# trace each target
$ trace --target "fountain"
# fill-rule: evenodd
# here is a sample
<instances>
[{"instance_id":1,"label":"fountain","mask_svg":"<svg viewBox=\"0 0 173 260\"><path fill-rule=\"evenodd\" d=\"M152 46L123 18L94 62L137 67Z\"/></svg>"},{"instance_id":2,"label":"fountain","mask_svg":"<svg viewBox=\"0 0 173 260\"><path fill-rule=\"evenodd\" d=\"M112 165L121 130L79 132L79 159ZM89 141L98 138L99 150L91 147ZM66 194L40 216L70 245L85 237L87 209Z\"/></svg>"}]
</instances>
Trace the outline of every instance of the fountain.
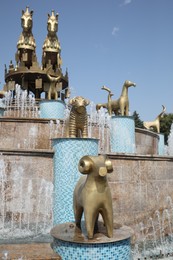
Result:
<instances>
[{"instance_id":1,"label":"fountain","mask_svg":"<svg viewBox=\"0 0 173 260\"><path fill-rule=\"evenodd\" d=\"M32 37L32 46L27 45L26 41L18 41L16 57L16 67L10 62L9 69L5 71L5 79L6 83L1 101L3 105L3 113L0 118L0 198L0 258L9 256L11 244L18 243L18 251L22 249L22 243L29 243L34 242L35 247L47 241L43 246L48 252L52 241L49 230L58 225L52 232L54 239L53 247L55 251L58 244L62 250L64 240L59 235L65 226L67 236L65 249L68 254L73 254L76 245L76 253L86 252L88 258L98 255L96 248L104 255L108 245L111 254L113 253L107 242L115 243L115 247L126 248L127 255L130 255L129 238L129 229L123 226L132 228L134 232L132 239L132 256L134 260L155 257L162 259L172 257L173 200L172 183L173 161L171 149L171 143L172 129L168 142L169 155L159 154L159 135L147 129L135 129L133 119L127 114L122 115L119 108L115 115L110 114L111 110L116 111L110 105L118 104L111 99L112 91L109 96L108 103L97 106L98 110L92 101L89 106L88 125L88 136L67 136L71 105L66 101L69 97L68 76L67 71L64 76L61 70L60 44L56 47L55 54L51 60L52 50L46 49L46 44L43 52L42 65L39 66L36 58L34 41ZM121 246L121 241L113 241L109 238L100 244L100 235L96 235L93 243L88 239L83 218L81 222L82 232L74 233L76 229L72 206L73 191L80 176L77 165L81 158L86 155L98 156L98 153L102 155L106 154L113 164L113 171L107 178L112 195L112 201L115 231L121 234L127 234L125 243ZM121 141L127 141L126 149L114 150L110 140L116 138L114 130L118 123L114 123L115 118L127 120L131 130L125 130L125 125L122 132ZM60 107L56 108L56 112L61 110L61 114L43 116L41 106L45 102L53 104L52 109L58 103L62 105L62 111ZM105 228L99 216L99 229L106 238ZM49 91L52 83L51 90L57 89L57 100L54 92ZM56 170L55 177L55 184L53 184L54 169ZM68 241L75 235L76 241ZM53 12L50 16L58 19ZM44 91L45 99L40 98ZM67 170L65 161L70 165ZM32 12L26 11L28 16ZM23 252L21 257L27 255ZM42 248L36 251L44 251Z\"/></svg>"}]
</instances>

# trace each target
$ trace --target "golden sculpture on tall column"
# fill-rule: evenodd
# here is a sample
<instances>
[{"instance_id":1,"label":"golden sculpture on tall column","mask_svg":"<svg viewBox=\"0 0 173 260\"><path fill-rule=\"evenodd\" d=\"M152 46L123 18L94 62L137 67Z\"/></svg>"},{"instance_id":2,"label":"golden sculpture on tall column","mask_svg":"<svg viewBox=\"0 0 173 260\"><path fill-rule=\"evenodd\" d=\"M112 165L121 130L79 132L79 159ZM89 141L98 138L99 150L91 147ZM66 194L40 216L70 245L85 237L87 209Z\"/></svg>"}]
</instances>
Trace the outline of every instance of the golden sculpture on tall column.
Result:
<instances>
[{"instance_id":1,"label":"golden sculpture on tall column","mask_svg":"<svg viewBox=\"0 0 173 260\"><path fill-rule=\"evenodd\" d=\"M111 95L112 95L114 94L109 95L108 96L108 103L98 104L96 106L96 110L99 110L101 107L106 108L108 109L108 113L111 115L113 111L115 115L129 116L129 106L128 89L129 87L134 86L135 88L136 84L135 83L127 80L124 83L122 90L121 96L116 100L111 100ZM101 88L104 89L106 88ZM108 87L107 90L108 92Z\"/></svg>"},{"instance_id":2,"label":"golden sculpture on tall column","mask_svg":"<svg viewBox=\"0 0 173 260\"><path fill-rule=\"evenodd\" d=\"M144 127L149 130L149 129L154 127L155 129L156 127L157 133L160 133L160 121L164 114L166 110L166 108L163 104L162 107L163 108L161 113L158 115L154 121L144 122L143 123Z\"/></svg>"},{"instance_id":3,"label":"golden sculpture on tall column","mask_svg":"<svg viewBox=\"0 0 173 260\"><path fill-rule=\"evenodd\" d=\"M71 108L69 117L68 121L66 125L66 136L72 138L78 137L87 138L88 136L88 117L86 107L90 102L89 100L84 98L80 96L78 96L71 99L70 99L69 103L72 107Z\"/></svg>"},{"instance_id":4,"label":"golden sculpture on tall column","mask_svg":"<svg viewBox=\"0 0 173 260\"><path fill-rule=\"evenodd\" d=\"M113 235L113 217L112 198L106 175L113 171L112 163L106 155L102 155L98 156L85 156L80 159L78 167L80 172L83 174L87 174L87 176L82 176L77 183L74 191L73 200L73 204L75 220L77 227L81 228L81 221L82 215L84 212L86 231L87 229L87 234L89 239L93 239L94 232L98 227L97 223L98 219L98 215L101 214L103 218L104 223L107 232L107 236L111 238Z\"/></svg>"}]
</instances>

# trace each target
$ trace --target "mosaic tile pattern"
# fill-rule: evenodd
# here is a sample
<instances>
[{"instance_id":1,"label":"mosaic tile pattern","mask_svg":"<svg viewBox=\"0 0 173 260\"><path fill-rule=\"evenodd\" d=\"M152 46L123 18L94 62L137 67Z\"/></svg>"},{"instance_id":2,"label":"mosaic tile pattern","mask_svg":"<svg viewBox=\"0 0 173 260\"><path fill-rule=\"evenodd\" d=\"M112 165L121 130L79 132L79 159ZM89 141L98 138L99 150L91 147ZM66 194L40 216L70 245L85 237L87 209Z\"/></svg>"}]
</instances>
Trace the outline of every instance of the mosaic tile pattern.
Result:
<instances>
[{"instance_id":1,"label":"mosaic tile pattern","mask_svg":"<svg viewBox=\"0 0 173 260\"><path fill-rule=\"evenodd\" d=\"M160 155L164 155L164 134L158 134L159 138L158 147L158 154Z\"/></svg>"},{"instance_id":2,"label":"mosaic tile pattern","mask_svg":"<svg viewBox=\"0 0 173 260\"><path fill-rule=\"evenodd\" d=\"M78 170L78 164L80 159L85 155L98 155L98 139L92 139L88 138L84 139L75 138L59 138L57 139L53 139L53 148L55 152L54 155L54 194L53 211L54 225L62 223L74 221L73 206L73 192L76 184L78 180L82 175Z\"/></svg>"},{"instance_id":3,"label":"mosaic tile pattern","mask_svg":"<svg viewBox=\"0 0 173 260\"><path fill-rule=\"evenodd\" d=\"M76 243L72 243L64 241L57 239L54 238L54 241L52 245L53 250L61 256L63 260L95 260L93 259L102 260L128 260L132 259L131 256L130 239L125 239L121 241L108 243L93 244L89 243L85 244Z\"/></svg>"},{"instance_id":4,"label":"mosaic tile pattern","mask_svg":"<svg viewBox=\"0 0 173 260\"><path fill-rule=\"evenodd\" d=\"M40 101L40 118L61 119L65 118L64 117L65 103L63 101L59 100L42 100L44 101Z\"/></svg>"},{"instance_id":5,"label":"mosaic tile pattern","mask_svg":"<svg viewBox=\"0 0 173 260\"><path fill-rule=\"evenodd\" d=\"M111 152L124 153L135 153L135 128L134 119L133 117L121 116L113 116L111 119L111 125L110 138Z\"/></svg>"},{"instance_id":6,"label":"mosaic tile pattern","mask_svg":"<svg viewBox=\"0 0 173 260\"><path fill-rule=\"evenodd\" d=\"M1 118L4 114L4 108L0 108L0 116Z\"/></svg>"}]
</instances>

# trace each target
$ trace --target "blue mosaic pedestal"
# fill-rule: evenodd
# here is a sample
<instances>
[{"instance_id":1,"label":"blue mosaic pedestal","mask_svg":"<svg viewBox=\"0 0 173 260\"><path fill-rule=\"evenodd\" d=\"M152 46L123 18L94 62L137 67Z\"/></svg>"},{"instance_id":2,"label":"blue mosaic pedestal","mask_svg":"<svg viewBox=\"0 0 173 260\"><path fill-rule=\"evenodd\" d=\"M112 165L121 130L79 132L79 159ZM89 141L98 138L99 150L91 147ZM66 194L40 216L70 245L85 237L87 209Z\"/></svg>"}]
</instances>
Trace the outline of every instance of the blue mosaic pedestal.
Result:
<instances>
[{"instance_id":1,"label":"blue mosaic pedestal","mask_svg":"<svg viewBox=\"0 0 173 260\"><path fill-rule=\"evenodd\" d=\"M159 138L158 147L158 154L160 155L164 155L165 151L164 146L164 134L158 134Z\"/></svg>"},{"instance_id":2,"label":"blue mosaic pedestal","mask_svg":"<svg viewBox=\"0 0 173 260\"><path fill-rule=\"evenodd\" d=\"M119 229L114 229L113 238L108 238L105 234L101 233L95 234L93 239L87 239L86 234L81 232L76 227L74 223L64 223L56 226L51 230L51 234L53 237L52 249L61 256L63 260L96 260L94 259L101 260L128 260L132 259L131 256L131 251L130 238L132 234L132 230L127 227L123 227Z\"/></svg>"},{"instance_id":3,"label":"blue mosaic pedestal","mask_svg":"<svg viewBox=\"0 0 173 260\"><path fill-rule=\"evenodd\" d=\"M44 100L40 101L40 118L57 119L64 119L65 103L63 101L59 100Z\"/></svg>"},{"instance_id":4,"label":"blue mosaic pedestal","mask_svg":"<svg viewBox=\"0 0 173 260\"><path fill-rule=\"evenodd\" d=\"M134 119L133 117L125 116L112 116L111 121L110 138L110 142L111 152L120 153L135 153L135 128Z\"/></svg>"},{"instance_id":5,"label":"blue mosaic pedestal","mask_svg":"<svg viewBox=\"0 0 173 260\"><path fill-rule=\"evenodd\" d=\"M4 108L0 108L0 117L3 117L5 109Z\"/></svg>"},{"instance_id":6,"label":"blue mosaic pedestal","mask_svg":"<svg viewBox=\"0 0 173 260\"><path fill-rule=\"evenodd\" d=\"M73 192L76 184L78 180L82 175L78 170L78 164L80 159L85 155L91 155L95 156L98 155L98 139L84 138L86 139L80 138L59 138L53 139L54 159L53 157L54 165L54 192L53 213L54 225L71 221L74 221L73 204Z\"/></svg>"}]
</instances>

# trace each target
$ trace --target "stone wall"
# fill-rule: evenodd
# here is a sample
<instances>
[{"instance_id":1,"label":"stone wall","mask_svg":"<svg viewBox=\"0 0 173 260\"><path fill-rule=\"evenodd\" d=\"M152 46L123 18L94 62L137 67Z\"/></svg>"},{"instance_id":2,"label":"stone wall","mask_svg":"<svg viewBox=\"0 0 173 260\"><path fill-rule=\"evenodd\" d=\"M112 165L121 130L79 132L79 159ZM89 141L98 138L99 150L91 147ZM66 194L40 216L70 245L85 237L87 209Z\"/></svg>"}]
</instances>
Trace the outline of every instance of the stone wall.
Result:
<instances>
[{"instance_id":1,"label":"stone wall","mask_svg":"<svg viewBox=\"0 0 173 260\"><path fill-rule=\"evenodd\" d=\"M52 161L53 153L46 151L33 151L11 150L9 151L0 149L0 155L0 218L0 240L8 238L8 240L19 237L20 238L33 235L37 236L41 233L43 235L48 234L52 225L52 213L53 185L52 181L53 177L53 170Z\"/></svg>"},{"instance_id":2,"label":"stone wall","mask_svg":"<svg viewBox=\"0 0 173 260\"><path fill-rule=\"evenodd\" d=\"M48 234L52 226L52 202L53 180L53 152L44 150L36 151L31 151L17 150L9 151L0 149L0 192L1 196L0 205L0 234L1 239L9 235L16 237L18 235L19 237L34 234L34 235L41 234L41 235ZM108 178L111 189L113 199L114 223L130 225L135 231L136 237L140 236L141 225L145 225L145 230L151 230L152 226L152 222L147 221L150 219L158 225L158 214L162 220L165 212L172 214L173 188L173 158L169 157L155 156L126 155L108 154L113 164L113 173L109 174ZM168 218L164 224L165 232L169 233L168 226Z\"/></svg>"},{"instance_id":3,"label":"stone wall","mask_svg":"<svg viewBox=\"0 0 173 260\"><path fill-rule=\"evenodd\" d=\"M56 120L41 119L37 119L15 118L8 118L2 117L0 120L0 149L51 149L51 138L65 137L65 128L63 125L62 121L57 122ZM146 155L151 154L158 154L158 144L159 138L157 134L147 130L136 128L135 132L136 154ZM94 123L90 129L92 138L96 138L100 139L100 149L106 153L110 151L109 136L109 130L105 127L101 132L98 126Z\"/></svg>"}]
</instances>

